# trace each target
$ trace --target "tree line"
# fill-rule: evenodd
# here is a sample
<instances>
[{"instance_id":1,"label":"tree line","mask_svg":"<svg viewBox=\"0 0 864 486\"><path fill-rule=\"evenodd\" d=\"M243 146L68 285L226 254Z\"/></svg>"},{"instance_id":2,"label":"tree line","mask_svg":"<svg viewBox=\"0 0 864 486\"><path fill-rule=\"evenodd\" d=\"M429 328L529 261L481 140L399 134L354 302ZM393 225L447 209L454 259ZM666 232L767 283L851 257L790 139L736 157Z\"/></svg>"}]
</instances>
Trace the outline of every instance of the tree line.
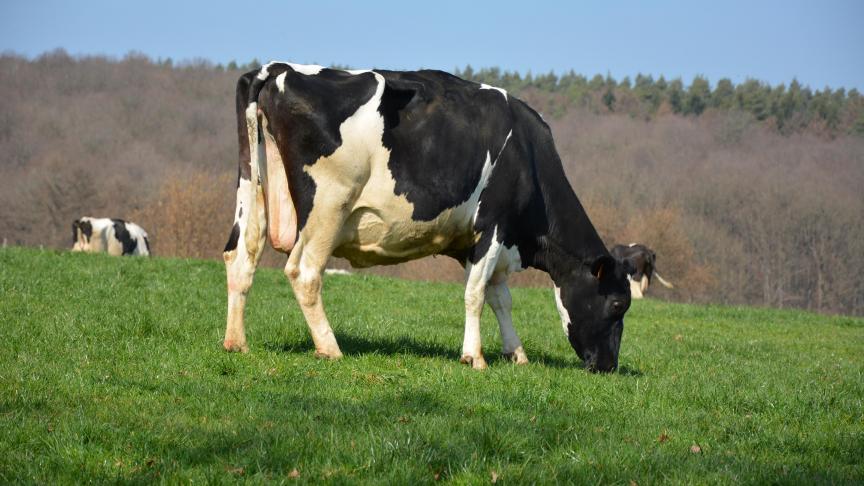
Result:
<instances>
[{"instance_id":1,"label":"tree line","mask_svg":"<svg viewBox=\"0 0 864 486\"><path fill-rule=\"evenodd\" d=\"M564 110L574 106L601 112L625 113L634 116L649 118L666 111L685 116L700 116L708 109L723 110L737 110L751 114L757 121L764 122L783 134L811 131L829 136L852 133L864 136L864 99L856 88L847 90L843 88L814 90L794 79L790 83L773 86L755 79L749 79L736 85L728 78L719 79L713 87L705 77L697 76L686 86L680 78L667 80L661 75L656 79L650 75L637 74L633 79L626 76L617 81L610 75L597 74L590 78L571 71L559 76L552 72L534 76L530 72L523 76L517 72L503 71L496 67L475 70L469 65L462 69L457 68L454 73L463 78L504 88L518 95L527 90L558 94L564 98L553 114L560 116Z\"/></svg>"}]
</instances>

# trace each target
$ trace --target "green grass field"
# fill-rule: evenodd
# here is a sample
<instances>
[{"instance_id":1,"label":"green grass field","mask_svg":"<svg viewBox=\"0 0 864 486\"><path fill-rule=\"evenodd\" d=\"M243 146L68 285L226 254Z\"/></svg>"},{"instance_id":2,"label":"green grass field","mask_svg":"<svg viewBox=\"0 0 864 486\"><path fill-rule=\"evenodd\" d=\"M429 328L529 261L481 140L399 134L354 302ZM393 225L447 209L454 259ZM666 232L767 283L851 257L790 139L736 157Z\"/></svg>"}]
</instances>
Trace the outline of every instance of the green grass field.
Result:
<instances>
[{"instance_id":1,"label":"green grass field","mask_svg":"<svg viewBox=\"0 0 864 486\"><path fill-rule=\"evenodd\" d=\"M491 368L480 373L458 363L463 329L462 288L457 285L409 282L366 276L332 276L325 279L325 303L345 357L336 363L314 359L307 329L282 272L259 269L246 312L250 354L226 354L221 347L225 314L224 268L218 261L124 258L13 248L0 251L0 319L6 350L0 357L0 482L71 483L94 482L265 482L414 484L447 481L462 484L632 483L864 483L864 320L792 311L670 304L650 300L635 302L627 316L618 374L597 376L584 371L561 331L551 289L514 289L514 320L532 363L519 368L499 358L500 340L491 310L483 316L484 350Z\"/></svg>"}]
</instances>

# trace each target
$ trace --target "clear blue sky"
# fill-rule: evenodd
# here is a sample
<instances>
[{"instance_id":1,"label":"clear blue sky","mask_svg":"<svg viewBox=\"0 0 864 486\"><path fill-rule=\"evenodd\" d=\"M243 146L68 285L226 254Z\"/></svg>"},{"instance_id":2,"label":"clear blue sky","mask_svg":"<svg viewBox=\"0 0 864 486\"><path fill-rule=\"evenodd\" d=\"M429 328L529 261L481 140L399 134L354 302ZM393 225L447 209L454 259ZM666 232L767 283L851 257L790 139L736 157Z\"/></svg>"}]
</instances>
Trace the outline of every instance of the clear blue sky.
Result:
<instances>
[{"instance_id":1,"label":"clear blue sky","mask_svg":"<svg viewBox=\"0 0 864 486\"><path fill-rule=\"evenodd\" d=\"M73 54L104 54L119 58L133 50L155 58L189 59L203 58L218 62L280 59L299 62L399 69L472 67L497 67L531 73L562 72L572 69L586 75L610 73L618 79L640 73L683 78L686 84L699 73L714 83L723 76L739 82L749 76L775 84L796 78L815 89L830 86L864 89L864 0L780 1L713 0L709 2L671 1L474 1L470 0L380 1L243 2L218 0L203 2L172 0L123 1L1 0L0 5L0 49L32 57L59 47Z\"/></svg>"}]
</instances>

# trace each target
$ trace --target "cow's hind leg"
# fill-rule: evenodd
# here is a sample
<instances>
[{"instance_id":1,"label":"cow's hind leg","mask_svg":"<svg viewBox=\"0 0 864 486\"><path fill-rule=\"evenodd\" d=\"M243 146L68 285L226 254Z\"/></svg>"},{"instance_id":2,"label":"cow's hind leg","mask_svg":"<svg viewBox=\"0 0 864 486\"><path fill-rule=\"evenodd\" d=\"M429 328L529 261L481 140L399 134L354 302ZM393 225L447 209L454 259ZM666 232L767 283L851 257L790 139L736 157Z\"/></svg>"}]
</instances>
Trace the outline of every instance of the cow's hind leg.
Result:
<instances>
[{"instance_id":1,"label":"cow's hind leg","mask_svg":"<svg viewBox=\"0 0 864 486\"><path fill-rule=\"evenodd\" d=\"M496 272L490 280L486 290L486 299L495 314L498 321L502 339L502 353L505 358L517 364L528 364L528 359L521 342L513 327L511 311L512 307L512 300L507 283L507 274L503 272Z\"/></svg>"},{"instance_id":2,"label":"cow's hind leg","mask_svg":"<svg viewBox=\"0 0 864 486\"><path fill-rule=\"evenodd\" d=\"M253 280L255 270L260 260L265 241L266 219L262 188L252 184L250 180L241 178L237 190L237 204L234 225L223 255L226 266L228 294L228 303L227 324L223 346L227 351L248 351L244 327L244 311L246 299Z\"/></svg>"},{"instance_id":3,"label":"cow's hind leg","mask_svg":"<svg viewBox=\"0 0 864 486\"><path fill-rule=\"evenodd\" d=\"M319 211L316 215L310 217L289 257L284 273L289 278L297 300L307 322L315 347L315 355L320 358L339 359L342 354L323 307L322 294L322 276L328 260L336 246L336 239L346 216L344 209L348 204L335 204L331 206L319 203L312 212ZM334 189L329 195L336 201L350 201L350 195L339 197Z\"/></svg>"}]
</instances>

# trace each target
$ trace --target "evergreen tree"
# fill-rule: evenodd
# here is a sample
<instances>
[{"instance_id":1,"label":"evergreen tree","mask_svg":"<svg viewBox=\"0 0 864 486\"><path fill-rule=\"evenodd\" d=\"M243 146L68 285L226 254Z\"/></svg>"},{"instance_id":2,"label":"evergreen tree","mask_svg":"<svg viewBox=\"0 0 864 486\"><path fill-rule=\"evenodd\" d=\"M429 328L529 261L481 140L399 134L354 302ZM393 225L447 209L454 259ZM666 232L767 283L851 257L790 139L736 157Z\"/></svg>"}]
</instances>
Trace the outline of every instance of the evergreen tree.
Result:
<instances>
[{"instance_id":1,"label":"evergreen tree","mask_svg":"<svg viewBox=\"0 0 864 486\"><path fill-rule=\"evenodd\" d=\"M470 64L468 64L461 73L457 74L464 79L469 80L474 80L474 71Z\"/></svg>"},{"instance_id":2,"label":"evergreen tree","mask_svg":"<svg viewBox=\"0 0 864 486\"><path fill-rule=\"evenodd\" d=\"M679 77L670 82L667 90L669 103L674 113L681 113L684 109L684 95L683 84Z\"/></svg>"},{"instance_id":3,"label":"evergreen tree","mask_svg":"<svg viewBox=\"0 0 864 486\"><path fill-rule=\"evenodd\" d=\"M602 101L609 111L614 111L614 107L616 99L614 92L612 87L608 87L602 98Z\"/></svg>"},{"instance_id":4,"label":"evergreen tree","mask_svg":"<svg viewBox=\"0 0 864 486\"><path fill-rule=\"evenodd\" d=\"M626 76L618 83L618 87L625 90L630 90L631 88L631 81L629 77L630 76Z\"/></svg>"},{"instance_id":5,"label":"evergreen tree","mask_svg":"<svg viewBox=\"0 0 864 486\"><path fill-rule=\"evenodd\" d=\"M589 89L592 91L598 91L604 87L605 83L603 76L597 73L589 82Z\"/></svg>"},{"instance_id":6,"label":"evergreen tree","mask_svg":"<svg viewBox=\"0 0 864 486\"><path fill-rule=\"evenodd\" d=\"M770 89L766 91L762 84L758 81L753 79L747 79L744 83L740 84L736 87L736 99L737 105L740 109L752 113L757 120L765 120L769 115L769 99Z\"/></svg>"},{"instance_id":7,"label":"evergreen tree","mask_svg":"<svg viewBox=\"0 0 864 486\"><path fill-rule=\"evenodd\" d=\"M654 81L651 75L644 76L640 74L637 74L634 87L634 92L648 113L654 113L657 109L662 101L662 91Z\"/></svg>"},{"instance_id":8,"label":"evergreen tree","mask_svg":"<svg viewBox=\"0 0 864 486\"><path fill-rule=\"evenodd\" d=\"M735 104L735 89L731 80L727 78L723 78L718 81L712 96L711 94L710 106L721 109L729 109Z\"/></svg>"},{"instance_id":9,"label":"evergreen tree","mask_svg":"<svg viewBox=\"0 0 864 486\"><path fill-rule=\"evenodd\" d=\"M688 89L684 105L684 114L690 114L699 115L704 111L710 100L710 87L708 82L703 76L696 76Z\"/></svg>"}]
</instances>

